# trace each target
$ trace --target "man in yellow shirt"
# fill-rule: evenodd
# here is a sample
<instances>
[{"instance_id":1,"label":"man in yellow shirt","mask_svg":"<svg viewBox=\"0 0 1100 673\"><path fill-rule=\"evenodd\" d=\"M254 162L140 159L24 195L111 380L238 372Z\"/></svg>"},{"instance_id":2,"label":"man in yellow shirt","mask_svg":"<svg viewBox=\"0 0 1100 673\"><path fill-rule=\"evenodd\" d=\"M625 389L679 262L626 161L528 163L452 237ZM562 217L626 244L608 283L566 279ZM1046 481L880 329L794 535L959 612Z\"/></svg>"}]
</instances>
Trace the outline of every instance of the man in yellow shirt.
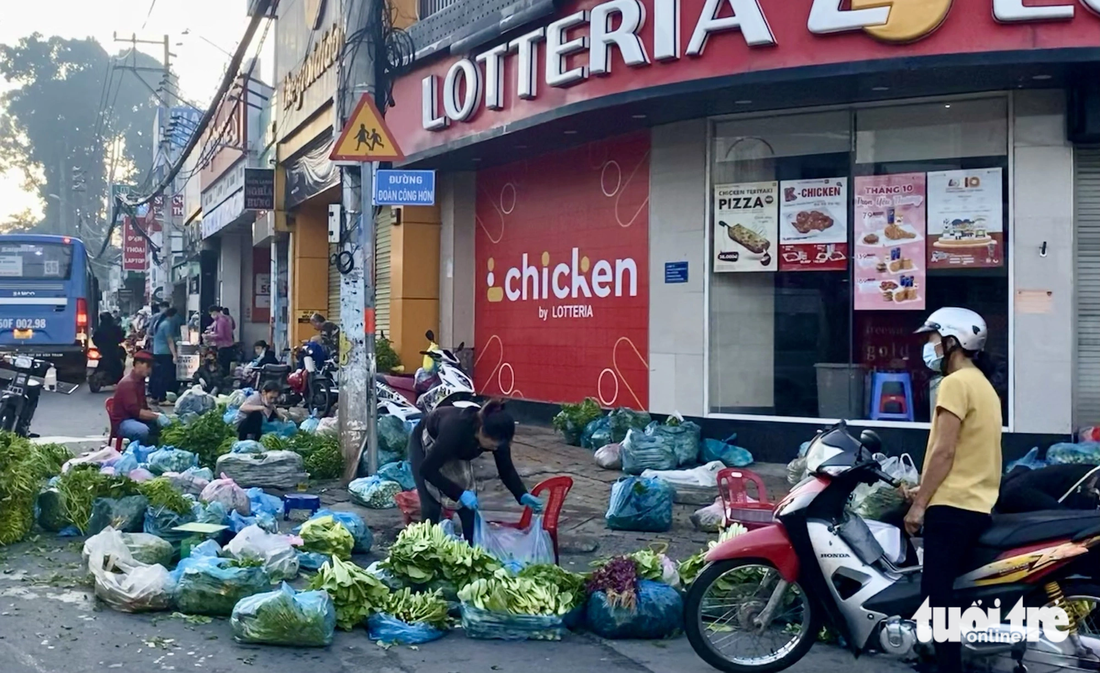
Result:
<instances>
[{"instance_id":1,"label":"man in yellow shirt","mask_svg":"<svg viewBox=\"0 0 1100 673\"><path fill-rule=\"evenodd\" d=\"M910 494L913 501L905 520L906 530L914 536L923 528L924 556L921 588L931 607L966 607L953 604L955 579L962 573L979 536L990 525L990 514L998 497L1002 467L1001 444L1001 402L988 377L991 369L983 351L988 335L985 321L976 313L967 309L948 307L933 312L917 333L927 335L922 357L929 368L944 377L939 386L919 488ZM960 673L961 667L961 643L935 643L936 657L940 673Z\"/></svg>"}]
</instances>

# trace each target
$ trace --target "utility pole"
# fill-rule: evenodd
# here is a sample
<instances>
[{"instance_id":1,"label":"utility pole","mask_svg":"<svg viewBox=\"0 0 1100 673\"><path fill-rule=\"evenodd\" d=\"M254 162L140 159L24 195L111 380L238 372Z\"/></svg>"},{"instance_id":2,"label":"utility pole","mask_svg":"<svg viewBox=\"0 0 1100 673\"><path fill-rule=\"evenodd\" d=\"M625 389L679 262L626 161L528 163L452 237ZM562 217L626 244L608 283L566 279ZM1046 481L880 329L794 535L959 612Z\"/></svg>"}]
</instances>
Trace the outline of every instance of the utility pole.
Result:
<instances>
[{"instance_id":1,"label":"utility pole","mask_svg":"<svg viewBox=\"0 0 1100 673\"><path fill-rule=\"evenodd\" d=\"M116 32L113 39L117 42L126 42L131 44L131 62L118 64L117 67L132 71L135 75L161 103L160 119L167 127L173 105L179 105L172 79L171 64L170 35L165 35L160 40L140 39L133 32L129 38L120 38ZM172 204L177 190L177 180L172 180L162 197L161 248L162 301L169 301L171 297L170 286L173 267L172 234L177 224L174 220ZM138 44L163 46L163 64L161 68L143 67L137 65L136 56ZM169 137L161 133L162 169L172 164L172 147ZM143 72L161 73L161 79L157 87L150 85L143 76ZM155 201L149 204L150 212L155 212ZM151 291L155 292L156 287L152 286Z\"/></svg>"},{"instance_id":2,"label":"utility pole","mask_svg":"<svg viewBox=\"0 0 1100 673\"><path fill-rule=\"evenodd\" d=\"M374 215L370 197L373 174L371 164L365 163L358 166L342 166L342 209L344 216L341 251L343 259L350 256L350 270L341 276L341 331L346 337L341 344L340 393L340 426L342 450L346 460L345 481L354 476L362 453L366 452L370 474L378 470L375 381L376 367L374 348L375 329L374 286ZM337 81L343 84L336 93L337 117L333 136L338 136L360 97L376 90L375 55L370 46L377 45L376 36L360 35L365 49L345 49L343 59L339 62ZM374 24L368 18L379 10L377 0L342 0L341 14L347 35L359 35L360 27Z\"/></svg>"}]
</instances>

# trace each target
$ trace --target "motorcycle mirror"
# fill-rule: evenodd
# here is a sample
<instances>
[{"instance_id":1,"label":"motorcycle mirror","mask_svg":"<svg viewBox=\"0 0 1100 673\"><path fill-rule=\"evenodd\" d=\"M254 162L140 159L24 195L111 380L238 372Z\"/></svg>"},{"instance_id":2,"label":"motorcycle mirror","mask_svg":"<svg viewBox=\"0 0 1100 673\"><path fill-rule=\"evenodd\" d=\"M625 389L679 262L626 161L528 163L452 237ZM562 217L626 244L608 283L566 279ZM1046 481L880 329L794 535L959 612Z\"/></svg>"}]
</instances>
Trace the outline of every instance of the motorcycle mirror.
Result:
<instances>
[{"instance_id":1,"label":"motorcycle mirror","mask_svg":"<svg viewBox=\"0 0 1100 673\"><path fill-rule=\"evenodd\" d=\"M873 431L865 428L860 435L860 442L871 454L882 453L882 439Z\"/></svg>"},{"instance_id":2,"label":"motorcycle mirror","mask_svg":"<svg viewBox=\"0 0 1100 673\"><path fill-rule=\"evenodd\" d=\"M435 338L434 331L428 329L425 333L425 338L431 342L435 342Z\"/></svg>"},{"instance_id":3,"label":"motorcycle mirror","mask_svg":"<svg viewBox=\"0 0 1100 673\"><path fill-rule=\"evenodd\" d=\"M459 352L465 349L465 342L463 341L462 343L461 341L457 349Z\"/></svg>"}]
</instances>

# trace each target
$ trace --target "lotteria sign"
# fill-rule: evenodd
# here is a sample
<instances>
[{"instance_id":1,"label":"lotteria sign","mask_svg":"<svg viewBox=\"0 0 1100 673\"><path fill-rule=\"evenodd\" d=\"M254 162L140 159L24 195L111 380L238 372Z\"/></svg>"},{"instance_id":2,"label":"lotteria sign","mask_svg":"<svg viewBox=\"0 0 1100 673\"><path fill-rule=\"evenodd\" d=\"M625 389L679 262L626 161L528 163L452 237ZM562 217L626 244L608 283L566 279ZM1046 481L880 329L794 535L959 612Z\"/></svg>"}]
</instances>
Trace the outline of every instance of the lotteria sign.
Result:
<instances>
[{"instance_id":1,"label":"lotteria sign","mask_svg":"<svg viewBox=\"0 0 1100 673\"><path fill-rule=\"evenodd\" d=\"M413 154L468 135L590 99L674 83L754 72L894 58L989 52L1031 51L1038 49L1097 48L1100 29L1100 0L603 0L573 0L552 21L470 57L433 62L399 79L394 92L398 113L387 118L407 154Z\"/></svg>"},{"instance_id":2,"label":"lotteria sign","mask_svg":"<svg viewBox=\"0 0 1100 673\"><path fill-rule=\"evenodd\" d=\"M475 252L477 263L475 313L477 353L474 375L479 394L520 397L550 402L576 402L592 396L606 405L645 408L648 402L648 253L649 143L647 134L634 134L521 162L478 171L477 182Z\"/></svg>"}]
</instances>

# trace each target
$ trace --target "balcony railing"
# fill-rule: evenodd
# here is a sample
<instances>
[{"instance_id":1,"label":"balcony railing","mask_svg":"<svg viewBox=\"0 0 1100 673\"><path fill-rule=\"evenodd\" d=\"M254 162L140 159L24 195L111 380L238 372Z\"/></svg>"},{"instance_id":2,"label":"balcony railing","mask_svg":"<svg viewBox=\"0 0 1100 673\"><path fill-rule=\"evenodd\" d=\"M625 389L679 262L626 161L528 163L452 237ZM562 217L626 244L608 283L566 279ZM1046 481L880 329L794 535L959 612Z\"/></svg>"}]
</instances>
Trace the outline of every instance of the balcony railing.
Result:
<instances>
[{"instance_id":1,"label":"balcony railing","mask_svg":"<svg viewBox=\"0 0 1100 673\"><path fill-rule=\"evenodd\" d=\"M423 20L432 15L457 3L459 0L418 0L418 19Z\"/></svg>"}]
</instances>

